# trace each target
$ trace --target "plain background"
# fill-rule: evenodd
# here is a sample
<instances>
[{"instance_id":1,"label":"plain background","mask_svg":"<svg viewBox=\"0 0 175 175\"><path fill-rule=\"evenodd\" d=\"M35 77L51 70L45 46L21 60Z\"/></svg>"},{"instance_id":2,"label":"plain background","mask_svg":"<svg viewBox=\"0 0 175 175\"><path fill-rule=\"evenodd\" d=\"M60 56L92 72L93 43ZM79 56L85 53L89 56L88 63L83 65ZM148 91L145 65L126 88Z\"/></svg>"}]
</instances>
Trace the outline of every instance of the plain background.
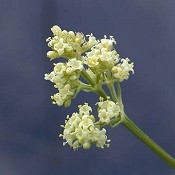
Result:
<instances>
[{"instance_id":1,"label":"plain background","mask_svg":"<svg viewBox=\"0 0 175 175\"><path fill-rule=\"evenodd\" d=\"M123 96L126 112L131 119L135 122L153 139L175 157L175 38L175 1L171 0L55 0L33 0L29 1L23 0L0 0L0 119L0 175L67 175L71 174L86 175L173 175L175 171L150 150L126 129L122 126L112 129L108 128L108 136L112 140L110 148L102 150L94 147L88 151L82 150L74 151L67 146L62 147L62 139L57 136L63 130L58 126L63 123L66 115L71 113L77 110L77 105L86 101L94 105L98 96L81 93L73 102L71 108L58 107L51 104L50 95L55 92L52 84L43 79L44 74L52 70L52 63L46 57L46 53L48 49L45 39L51 35L50 28L57 23L62 29L77 31L87 34L92 33L100 39L104 35L112 35L116 38L117 42L116 48L122 57L129 57L135 64L135 74L131 76L129 80L122 83Z\"/></svg>"}]
</instances>

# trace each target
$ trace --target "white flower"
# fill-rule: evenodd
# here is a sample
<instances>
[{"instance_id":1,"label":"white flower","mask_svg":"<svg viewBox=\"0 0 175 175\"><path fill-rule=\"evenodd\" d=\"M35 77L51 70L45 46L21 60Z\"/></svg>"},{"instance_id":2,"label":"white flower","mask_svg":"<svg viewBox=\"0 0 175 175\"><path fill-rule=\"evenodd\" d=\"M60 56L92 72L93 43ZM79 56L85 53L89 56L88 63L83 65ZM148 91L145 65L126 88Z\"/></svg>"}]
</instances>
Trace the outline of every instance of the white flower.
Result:
<instances>
[{"instance_id":1,"label":"white flower","mask_svg":"<svg viewBox=\"0 0 175 175\"><path fill-rule=\"evenodd\" d=\"M53 79L55 75L54 72L49 73L51 74L45 74L44 77L45 80L49 80L52 81L52 79Z\"/></svg>"},{"instance_id":2,"label":"white flower","mask_svg":"<svg viewBox=\"0 0 175 175\"><path fill-rule=\"evenodd\" d=\"M66 70L66 66L67 67L64 63L58 63L54 64L54 71L55 75L59 76L59 78L62 78L63 77Z\"/></svg>"},{"instance_id":3,"label":"white flower","mask_svg":"<svg viewBox=\"0 0 175 175\"><path fill-rule=\"evenodd\" d=\"M110 122L110 117L108 116L108 112L104 109L103 109L99 110L98 114L99 112L98 116L100 120L98 120L102 123L106 123L109 124Z\"/></svg>"},{"instance_id":4,"label":"white flower","mask_svg":"<svg viewBox=\"0 0 175 175\"><path fill-rule=\"evenodd\" d=\"M113 48L113 44L116 44L116 42L114 38L112 37L114 36L110 36L110 40L109 38L108 40L106 35L104 35L104 38L100 40L100 41L95 47L99 49L101 49L105 48L109 51L111 51Z\"/></svg>"},{"instance_id":5,"label":"white flower","mask_svg":"<svg viewBox=\"0 0 175 175\"><path fill-rule=\"evenodd\" d=\"M118 104L113 102L114 101L110 101L109 99L105 101L101 101L97 103L98 105L98 113L99 121L103 123L109 124L111 119L116 118L117 118L120 112L120 109Z\"/></svg>"},{"instance_id":6,"label":"white flower","mask_svg":"<svg viewBox=\"0 0 175 175\"><path fill-rule=\"evenodd\" d=\"M88 62L87 62L89 67L95 68L98 67L99 63L100 65L99 61L99 57L97 57L93 56L93 57L88 58Z\"/></svg>"},{"instance_id":7,"label":"white flower","mask_svg":"<svg viewBox=\"0 0 175 175\"><path fill-rule=\"evenodd\" d=\"M85 51L85 47L87 47L86 50L90 49L95 43L95 37L91 36L89 36L89 41L86 41L83 33L76 33L72 31L61 30L61 28L57 26L53 26L51 29L51 30L53 33L53 37L49 37L46 41L48 42L48 46L52 48L54 52L51 53L50 50L47 54L48 57L52 59L61 57L65 57L69 59L72 58L76 57L77 59L81 57L81 54Z\"/></svg>"},{"instance_id":8,"label":"white flower","mask_svg":"<svg viewBox=\"0 0 175 175\"><path fill-rule=\"evenodd\" d=\"M64 43L63 39L59 39L56 43L54 43L53 47L55 51L56 51L59 56L59 57L63 55L66 48L70 48L69 47L66 43Z\"/></svg>"},{"instance_id":9,"label":"white flower","mask_svg":"<svg viewBox=\"0 0 175 175\"><path fill-rule=\"evenodd\" d=\"M92 113L92 108L89 106L88 105L86 102L84 105L80 105L78 106L80 115L89 115L90 113L91 111Z\"/></svg>"},{"instance_id":10,"label":"white flower","mask_svg":"<svg viewBox=\"0 0 175 175\"><path fill-rule=\"evenodd\" d=\"M51 29L51 30L53 33L53 34L58 36L61 35L61 31L62 32L60 27L56 25L54 25Z\"/></svg>"},{"instance_id":11,"label":"white flower","mask_svg":"<svg viewBox=\"0 0 175 175\"><path fill-rule=\"evenodd\" d=\"M106 35L105 38L98 41L98 43L93 46L89 52L86 52L86 56L84 57L85 61L85 65L86 64L91 68L92 68L95 73L99 73L100 74L108 69L113 67L113 66L119 62L119 54L115 51L117 50L113 49L113 45L115 42L114 38L112 37L109 38L111 39L107 39Z\"/></svg>"},{"instance_id":12,"label":"white flower","mask_svg":"<svg viewBox=\"0 0 175 175\"><path fill-rule=\"evenodd\" d=\"M67 64L67 67L71 67L73 70L74 71L78 70L81 71L83 70L83 65L82 61L78 60L75 58L71 59L70 59Z\"/></svg>"},{"instance_id":13,"label":"white flower","mask_svg":"<svg viewBox=\"0 0 175 175\"><path fill-rule=\"evenodd\" d=\"M68 84L67 84L64 86L65 87L61 89L60 88L59 93L63 99L66 99L67 96L72 96L74 94L71 89L71 86Z\"/></svg>"},{"instance_id":14,"label":"white flower","mask_svg":"<svg viewBox=\"0 0 175 175\"><path fill-rule=\"evenodd\" d=\"M130 60L127 58L125 59L121 59L122 65L121 63L121 67L122 67L126 70L124 71L129 71L127 72L132 71L130 72L134 73L133 66L134 68L134 64L133 63L129 63Z\"/></svg>"},{"instance_id":15,"label":"white flower","mask_svg":"<svg viewBox=\"0 0 175 175\"><path fill-rule=\"evenodd\" d=\"M129 72L130 72L134 73L133 66L134 68L134 64L133 63L129 63L130 60L127 58L125 59L121 59L121 62L123 63L118 64L111 69L113 70L111 70L114 77L120 81L118 82L122 82L123 80L127 80L129 77Z\"/></svg>"},{"instance_id":16,"label":"white flower","mask_svg":"<svg viewBox=\"0 0 175 175\"><path fill-rule=\"evenodd\" d=\"M51 103L56 104L59 106L63 105L64 101L62 97L61 97L59 93L54 94L52 97L51 95L51 99L54 101Z\"/></svg>"},{"instance_id":17,"label":"white flower","mask_svg":"<svg viewBox=\"0 0 175 175\"><path fill-rule=\"evenodd\" d=\"M107 139L107 138L105 129L100 130L95 124L95 120L94 116L89 114L90 111L92 110L90 106L86 103L83 105L79 105L79 113L73 113L71 117L68 116L67 119L69 119L65 121L65 126L63 126L64 129L63 134L60 134L60 138L61 137L67 141L63 143L64 146L67 142L71 148L72 147L74 150L80 148L78 147L82 147L85 149L89 149L93 143L96 144L97 147L104 148L105 145L108 146L110 145L107 143L111 141Z\"/></svg>"},{"instance_id":18,"label":"white flower","mask_svg":"<svg viewBox=\"0 0 175 175\"><path fill-rule=\"evenodd\" d=\"M76 43L80 45L84 43L85 39L84 38L84 34L79 32L77 34L76 32L75 43Z\"/></svg>"},{"instance_id":19,"label":"white flower","mask_svg":"<svg viewBox=\"0 0 175 175\"><path fill-rule=\"evenodd\" d=\"M117 54L117 52L113 50L114 51L105 51L103 50L101 51L100 60L104 62L108 65L109 68L112 67L117 63L118 63L119 59L119 54Z\"/></svg>"},{"instance_id":20,"label":"white flower","mask_svg":"<svg viewBox=\"0 0 175 175\"><path fill-rule=\"evenodd\" d=\"M87 41L87 47L88 45L89 49L98 43L98 42L95 37L94 37L92 33L90 34L92 35L86 35L89 39L88 43Z\"/></svg>"},{"instance_id":21,"label":"white flower","mask_svg":"<svg viewBox=\"0 0 175 175\"><path fill-rule=\"evenodd\" d=\"M67 63L58 63L54 64L54 68L52 72L48 74L45 74L45 78L46 80L50 80L53 84L54 82L54 87L58 89L59 92L53 95L51 98L53 100L53 104L58 104L56 105L60 106L64 104L65 106L69 106L71 102L71 98L73 97L76 92L77 88L79 87L80 81L79 79L80 73L81 72L83 68L83 64L82 61L78 60L77 61L75 57L74 59L70 59Z\"/></svg>"},{"instance_id":22,"label":"white flower","mask_svg":"<svg viewBox=\"0 0 175 175\"><path fill-rule=\"evenodd\" d=\"M98 131L96 136L98 139L96 143L96 146L101 148L105 148L104 147L105 144L108 148L109 146L109 142L112 140L107 140L106 131L104 128L100 131Z\"/></svg>"},{"instance_id":23,"label":"white flower","mask_svg":"<svg viewBox=\"0 0 175 175\"><path fill-rule=\"evenodd\" d=\"M63 105L64 103L65 102L71 98L74 94L74 90L72 90L71 86L68 84L66 84L63 88L59 88L59 93L57 93L52 96L51 97L52 101L53 99L53 104L57 104L59 106Z\"/></svg>"},{"instance_id":24,"label":"white flower","mask_svg":"<svg viewBox=\"0 0 175 175\"><path fill-rule=\"evenodd\" d=\"M86 64L92 71L95 74L101 75L102 81L106 81L106 77L105 73L111 71L113 78L117 79L117 81L121 82L128 79L130 72L134 73L133 69L134 65L133 63L129 63L130 60L128 58L124 59L120 59L118 54L114 47L116 43L115 39L111 35L108 39L105 34L103 39L98 40L91 34L85 37L83 33L63 30L58 26L54 25L51 29L53 33L53 37L47 38L48 46L53 50L48 51L47 55L51 60L56 58L63 57L67 59L73 61L68 61L67 65L66 74L71 75L76 71L83 71L83 64ZM82 56L83 52L86 54ZM79 61L83 59L85 61Z\"/></svg>"}]
</instances>

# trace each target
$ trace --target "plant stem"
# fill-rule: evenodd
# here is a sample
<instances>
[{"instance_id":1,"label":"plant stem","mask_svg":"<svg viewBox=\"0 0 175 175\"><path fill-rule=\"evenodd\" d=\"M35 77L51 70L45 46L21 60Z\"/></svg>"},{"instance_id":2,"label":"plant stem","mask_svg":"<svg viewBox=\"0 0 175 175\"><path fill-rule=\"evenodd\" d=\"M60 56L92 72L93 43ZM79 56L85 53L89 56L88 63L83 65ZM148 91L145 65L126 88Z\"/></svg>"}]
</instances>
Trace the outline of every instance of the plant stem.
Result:
<instances>
[{"instance_id":1,"label":"plant stem","mask_svg":"<svg viewBox=\"0 0 175 175\"><path fill-rule=\"evenodd\" d=\"M97 86L96 85L96 83L94 81L88 74L84 69L81 73L81 76L93 87ZM107 94L105 92L102 88L97 88L95 92L105 99L107 98Z\"/></svg>"},{"instance_id":2,"label":"plant stem","mask_svg":"<svg viewBox=\"0 0 175 175\"><path fill-rule=\"evenodd\" d=\"M81 75L92 87L95 86L95 82L94 81L89 75L88 73L87 75L87 73L84 68L81 73Z\"/></svg>"},{"instance_id":3,"label":"plant stem","mask_svg":"<svg viewBox=\"0 0 175 175\"><path fill-rule=\"evenodd\" d=\"M119 105L122 111L122 125L124 126L130 131L146 145L155 153L161 158L168 163L171 167L175 168L175 159L162 148L155 142L150 138L134 123L128 118L124 112L124 107L122 101L122 95L121 88L119 83L117 83L118 95L118 99ZM85 70L84 69L81 73L82 77L93 87L97 86L93 79L89 76ZM102 88L97 88L96 93L97 93L105 99L107 98L107 94L105 92ZM111 93L112 97L114 101L115 102L117 98L117 94L115 92L114 86L110 86L109 89ZM114 120L114 125L111 125L115 127L116 120L115 122Z\"/></svg>"},{"instance_id":4,"label":"plant stem","mask_svg":"<svg viewBox=\"0 0 175 175\"><path fill-rule=\"evenodd\" d=\"M107 84L109 90L111 94L112 98L115 103L118 101L117 96L114 85L114 83L111 83Z\"/></svg>"},{"instance_id":5,"label":"plant stem","mask_svg":"<svg viewBox=\"0 0 175 175\"><path fill-rule=\"evenodd\" d=\"M124 114L124 119L122 123L126 128L130 131L144 143L154 152L161 158L165 161L171 166L175 168L175 159L170 155L156 143L150 138L135 124L125 115Z\"/></svg>"},{"instance_id":6,"label":"plant stem","mask_svg":"<svg viewBox=\"0 0 175 175\"><path fill-rule=\"evenodd\" d=\"M118 102L120 107L122 111L124 110L124 106L122 100L122 94L121 87L119 82L117 82L117 86L118 96Z\"/></svg>"}]
</instances>

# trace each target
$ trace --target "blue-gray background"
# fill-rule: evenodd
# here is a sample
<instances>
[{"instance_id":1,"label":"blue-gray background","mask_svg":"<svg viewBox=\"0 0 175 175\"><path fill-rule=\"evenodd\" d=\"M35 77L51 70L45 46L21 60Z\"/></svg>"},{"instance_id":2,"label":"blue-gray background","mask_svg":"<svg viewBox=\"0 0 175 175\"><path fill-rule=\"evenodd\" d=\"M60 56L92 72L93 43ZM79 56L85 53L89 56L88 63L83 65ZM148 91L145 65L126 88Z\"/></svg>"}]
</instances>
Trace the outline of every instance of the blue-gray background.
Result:
<instances>
[{"instance_id":1,"label":"blue-gray background","mask_svg":"<svg viewBox=\"0 0 175 175\"><path fill-rule=\"evenodd\" d=\"M52 63L46 58L47 46L45 39L51 35L50 28L54 23L64 29L82 32L86 34L92 33L99 38L105 35L112 35L116 38L117 42L116 48L122 57L129 57L135 64L135 74L127 81L122 84L124 102L127 114L152 138L175 157L175 47L175 1L171 0L55 0L34 0L30 1L22 0L0 0L0 119L0 175L70 175L68 174L98 175L173 175L175 171L168 166L126 129L122 126L112 129L108 128L108 135L112 141L109 149L100 150L94 147L87 151L82 150L74 151L67 146L62 147L62 139L57 136L63 131L58 125L63 124L65 116L72 113L76 109L76 105L85 101L94 104L98 96L81 93L70 108L58 107L51 104L50 95L54 93L54 89L51 83L43 80L43 75L52 70Z\"/></svg>"}]
</instances>

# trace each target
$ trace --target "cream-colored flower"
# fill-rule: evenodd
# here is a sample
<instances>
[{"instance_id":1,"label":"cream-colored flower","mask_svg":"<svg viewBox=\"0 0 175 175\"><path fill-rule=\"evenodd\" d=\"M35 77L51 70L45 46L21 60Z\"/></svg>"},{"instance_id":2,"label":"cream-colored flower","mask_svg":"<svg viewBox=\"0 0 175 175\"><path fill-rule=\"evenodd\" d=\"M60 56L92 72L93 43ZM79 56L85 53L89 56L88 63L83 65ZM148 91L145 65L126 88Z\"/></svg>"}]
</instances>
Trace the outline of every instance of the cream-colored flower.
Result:
<instances>
[{"instance_id":1,"label":"cream-colored flower","mask_svg":"<svg viewBox=\"0 0 175 175\"><path fill-rule=\"evenodd\" d=\"M113 49L113 45L117 43L116 42L114 38L112 37L114 36L110 36L110 40L109 38L108 40L106 35L104 35L104 38L100 40L100 41L96 46L96 48L101 49L105 48L109 51L111 51Z\"/></svg>"},{"instance_id":2,"label":"cream-colored flower","mask_svg":"<svg viewBox=\"0 0 175 175\"><path fill-rule=\"evenodd\" d=\"M98 107L98 114L99 120L102 124L103 123L109 124L111 120L111 119L116 118L117 118L120 112L120 109L118 104L108 99L105 101L104 102L101 98L101 101L97 103Z\"/></svg>"},{"instance_id":3,"label":"cream-colored flower","mask_svg":"<svg viewBox=\"0 0 175 175\"><path fill-rule=\"evenodd\" d=\"M112 36L109 40L105 35L105 38L100 40L93 46L89 52L86 52L86 56L84 57L85 61L85 65L86 64L94 71L92 72L100 74L102 73L113 67L113 66L119 62L119 55L113 47L113 45L115 42L114 38Z\"/></svg>"},{"instance_id":4,"label":"cream-colored flower","mask_svg":"<svg viewBox=\"0 0 175 175\"><path fill-rule=\"evenodd\" d=\"M80 115L90 115L90 112L92 112L92 108L88 105L88 103L83 104L85 105L80 105L78 106Z\"/></svg>"},{"instance_id":5,"label":"cream-colored flower","mask_svg":"<svg viewBox=\"0 0 175 175\"><path fill-rule=\"evenodd\" d=\"M51 29L53 36L46 39L47 43L51 50L47 52L47 57L51 60L62 57L64 61L59 63L55 63L52 71L45 75L45 80L51 81L58 92L51 96L53 103L59 106L64 105L65 107L70 106L72 98L75 98L78 93L82 90L88 92L92 91L104 96L105 92L103 92L103 86L107 85L111 92L110 88L114 83L129 79L130 73L134 73L133 69L134 65L128 58L122 60L114 47L116 42L113 36L107 37L105 34L104 38L97 40L93 34L88 35L78 32L63 30L58 26L54 25ZM106 135L106 130L102 127L105 125L109 125L114 126L114 122L119 123L122 116L122 112L118 104L112 101L108 98L105 100L101 97L99 102L97 102L98 108L98 120L96 123L94 115L92 115L92 109L87 103L78 106L79 112L74 113L65 120L64 130L60 135L65 141L63 145L67 144L75 150L81 147L88 150L93 144L100 148L108 147L110 141Z\"/></svg>"},{"instance_id":6,"label":"cream-colored flower","mask_svg":"<svg viewBox=\"0 0 175 175\"><path fill-rule=\"evenodd\" d=\"M98 42L95 37L94 37L92 33L90 34L92 35L86 35L88 38L89 39L86 44L90 50L90 48L91 48L98 43Z\"/></svg>"},{"instance_id":7,"label":"cream-colored flower","mask_svg":"<svg viewBox=\"0 0 175 175\"><path fill-rule=\"evenodd\" d=\"M79 88L80 82L79 78L80 74L80 73L83 69L83 65L82 61L78 60L77 60L74 58L70 60L69 59L67 63L58 63L54 64L54 68L52 72L48 74L45 74L45 78L46 80L50 80L53 84L54 82L54 87L58 89L58 93L54 94L51 98L53 100L53 104L58 104L56 105L60 106L64 104L65 106L69 106L71 102L71 98L75 95L77 89Z\"/></svg>"},{"instance_id":8,"label":"cream-colored flower","mask_svg":"<svg viewBox=\"0 0 175 175\"><path fill-rule=\"evenodd\" d=\"M53 33L53 37L50 37L45 40L48 42L48 46L52 48L53 50L53 52L48 51L47 56L51 59L62 57L64 57L68 59L71 59L75 57L78 59L82 58L81 57L81 54L93 47L97 42L96 38L91 34L92 35L87 35L87 37L85 37L83 33L78 32L76 33L72 31L70 31L62 30L58 25L57 27L56 25L52 27L51 30ZM87 42L86 39L86 38L88 38Z\"/></svg>"},{"instance_id":9,"label":"cream-colored flower","mask_svg":"<svg viewBox=\"0 0 175 175\"><path fill-rule=\"evenodd\" d=\"M54 65L54 73L58 76L59 74L59 78L63 77L66 70L66 66L67 67L65 63L57 63L55 64Z\"/></svg>"},{"instance_id":10,"label":"cream-colored flower","mask_svg":"<svg viewBox=\"0 0 175 175\"><path fill-rule=\"evenodd\" d=\"M101 131L98 131L96 136L98 139L96 143L96 146L100 148L104 148L104 145L108 147L110 146L109 142L112 140L107 140L106 131L107 130L103 128Z\"/></svg>"},{"instance_id":11,"label":"cream-colored flower","mask_svg":"<svg viewBox=\"0 0 175 175\"><path fill-rule=\"evenodd\" d=\"M73 70L74 71L78 70L81 71L83 70L83 65L82 61L78 60L75 58L71 59L67 62L67 67L71 67Z\"/></svg>"},{"instance_id":12,"label":"cream-colored flower","mask_svg":"<svg viewBox=\"0 0 175 175\"><path fill-rule=\"evenodd\" d=\"M122 67L127 71L129 72L130 70L133 74L134 73L133 66L134 68L134 63L133 62L129 63L131 61L127 58L125 59L121 59L122 65L121 63L121 67Z\"/></svg>"},{"instance_id":13,"label":"cream-colored flower","mask_svg":"<svg viewBox=\"0 0 175 175\"><path fill-rule=\"evenodd\" d=\"M125 59L121 59L121 62L123 63L118 64L112 68L112 71L111 69L113 76L117 79L118 79L119 82L123 82L121 81L126 80L129 78L129 74L130 72L134 73L133 66L134 68L134 64L132 63L133 62L129 63L130 60L127 58Z\"/></svg>"},{"instance_id":14,"label":"cream-colored flower","mask_svg":"<svg viewBox=\"0 0 175 175\"><path fill-rule=\"evenodd\" d=\"M51 32L52 31L54 35L60 36L62 31L60 27L56 25L55 25L51 28Z\"/></svg>"},{"instance_id":15,"label":"cream-colored flower","mask_svg":"<svg viewBox=\"0 0 175 175\"><path fill-rule=\"evenodd\" d=\"M63 134L60 134L61 138L62 136L64 140L66 140L63 144L65 145L66 143L75 150L76 149L80 148L78 147L82 147L85 149L89 149L93 143L96 144L97 147L104 148L105 144L106 146L110 146L109 145L110 140L108 140L106 134L106 130L104 129L100 130L100 128L95 125L95 117L89 113L92 110L90 106L86 103L83 105L79 105L79 113L73 113L71 117L68 116L67 119L69 119L65 121L65 126L63 126L64 129Z\"/></svg>"}]
</instances>

